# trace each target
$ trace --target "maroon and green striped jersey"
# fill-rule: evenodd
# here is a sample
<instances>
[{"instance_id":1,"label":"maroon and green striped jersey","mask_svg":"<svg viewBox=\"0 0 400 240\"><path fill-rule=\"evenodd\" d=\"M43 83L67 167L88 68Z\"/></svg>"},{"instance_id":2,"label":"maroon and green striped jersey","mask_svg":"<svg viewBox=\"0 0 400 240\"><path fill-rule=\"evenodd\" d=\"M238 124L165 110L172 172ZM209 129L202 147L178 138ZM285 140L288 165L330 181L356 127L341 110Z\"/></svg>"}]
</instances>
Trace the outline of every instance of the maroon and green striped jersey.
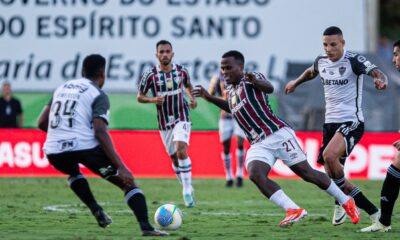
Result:
<instances>
[{"instance_id":1,"label":"maroon and green striped jersey","mask_svg":"<svg viewBox=\"0 0 400 240\"><path fill-rule=\"evenodd\" d=\"M156 105L157 107L157 114L159 129L164 130L172 129L178 121L183 121L190 122L189 110L189 106L185 96L185 87L190 81L188 70L183 65L173 64L172 72L166 73L162 71L159 66L155 66L145 72L142 76L138 90L146 95L149 89L154 97L159 96L165 96L165 100L161 106Z\"/></svg>"},{"instance_id":2,"label":"maroon and green striped jersey","mask_svg":"<svg viewBox=\"0 0 400 240\"><path fill-rule=\"evenodd\" d=\"M227 90L227 98L230 110L236 120L245 133L248 140L251 144L253 144L262 140L281 128L288 125L284 121L277 117L273 112L269 104L268 95L257 88L251 83L243 79L236 85L228 85ZM253 72L257 79L266 81L264 75L258 72Z\"/></svg>"}]
</instances>

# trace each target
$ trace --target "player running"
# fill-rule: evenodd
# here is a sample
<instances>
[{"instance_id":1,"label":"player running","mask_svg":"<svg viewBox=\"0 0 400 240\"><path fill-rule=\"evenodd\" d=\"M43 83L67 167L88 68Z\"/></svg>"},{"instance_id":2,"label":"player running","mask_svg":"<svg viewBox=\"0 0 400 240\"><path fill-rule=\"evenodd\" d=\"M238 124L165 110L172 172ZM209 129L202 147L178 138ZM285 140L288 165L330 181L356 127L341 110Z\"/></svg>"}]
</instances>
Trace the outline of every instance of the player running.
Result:
<instances>
[{"instance_id":1,"label":"player running","mask_svg":"<svg viewBox=\"0 0 400 240\"><path fill-rule=\"evenodd\" d=\"M257 72L247 73L243 72L245 60L243 55L237 51L229 51L222 56L221 65L222 74L228 85L227 90L227 100L212 96L202 86L197 86L193 92L194 96L201 97L222 109L232 114L235 119L244 132L251 146L247 153L246 160L246 167L250 178L256 185L264 196L286 211L286 218L279 223L281 227L289 226L299 221L307 215L307 211L300 207L285 194L278 184L269 178L268 174L278 158L282 160L295 173L306 181L313 183L335 198L344 208L354 224L358 223L360 216L352 198L344 194L332 181L326 174L312 169L307 161L306 156L298 144L294 131L283 121L275 115L270 108L267 94L271 94L273 90L272 84L266 80L262 74Z\"/></svg>"},{"instance_id":2,"label":"player running","mask_svg":"<svg viewBox=\"0 0 400 240\"><path fill-rule=\"evenodd\" d=\"M197 105L196 99L191 94L192 87L188 71L183 65L175 64L172 61L174 54L171 43L165 40L161 40L156 45L156 55L159 61L159 65L153 67L144 73L141 79L138 89L139 92L137 98L138 102L143 103L154 103L157 107L157 116L160 133L162 140L167 152L172 160L172 166L183 188L182 193L185 206L190 207L195 207L194 191L192 184L191 160L188 155L187 150L189 143L191 128L191 122L189 112L189 105L193 110ZM185 90L190 98L190 103L188 103L185 97ZM150 89L152 97L145 96Z\"/></svg>"}]
</instances>

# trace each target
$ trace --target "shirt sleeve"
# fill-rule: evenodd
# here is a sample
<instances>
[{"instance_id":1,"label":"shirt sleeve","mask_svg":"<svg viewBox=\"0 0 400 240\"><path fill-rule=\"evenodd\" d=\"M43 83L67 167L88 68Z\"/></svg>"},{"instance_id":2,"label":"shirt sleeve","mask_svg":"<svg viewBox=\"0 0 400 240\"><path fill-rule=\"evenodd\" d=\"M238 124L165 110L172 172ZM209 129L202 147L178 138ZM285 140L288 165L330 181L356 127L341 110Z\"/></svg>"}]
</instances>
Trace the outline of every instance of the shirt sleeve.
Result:
<instances>
[{"instance_id":1,"label":"shirt sleeve","mask_svg":"<svg viewBox=\"0 0 400 240\"><path fill-rule=\"evenodd\" d=\"M23 110L21 104L19 100L16 101L17 105L16 103L17 107L16 111L17 113L18 114L22 114L23 112Z\"/></svg>"},{"instance_id":2,"label":"shirt sleeve","mask_svg":"<svg viewBox=\"0 0 400 240\"><path fill-rule=\"evenodd\" d=\"M152 79L154 74L153 73L152 69L149 70L143 73L138 87L138 91L144 93L145 95L152 86L153 86L153 82Z\"/></svg>"},{"instance_id":3,"label":"shirt sleeve","mask_svg":"<svg viewBox=\"0 0 400 240\"><path fill-rule=\"evenodd\" d=\"M356 56L349 58L353 72L357 75L368 74L373 70L377 68L377 66L369 61L364 56L357 54Z\"/></svg>"},{"instance_id":4,"label":"shirt sleeve","mask_svg":"<svg viewBox=\"0 0 400 240\"><path fill-rule=\"evenodd\" d=\"M100 118L104 120L107 124L108 126L109 120L109 113L110 105L108 97L105 93L101 91L101 94L97 97L95 99L92 105L92 119L96 118Z\"/></svg>"},{"instance_id":5,"label":"shirt sleeve","mask_svg":"<svg viewBox=\"0 0 400 240\"><path fill-rule=\"evenodd\" d=\"M180 66L182 67L181 72L182 70L182 74L183 80L182 78L183 83L185 86L189 84L190 82L190 77L188 69L184 66Z\"/></svg>"},{"instance_id":6,"label":"shirt sleeve","mask_svg":"<svg viewBox=\"0 0 400 240\"><path fill-rule=\"evenodd\" d=\"M319 73L318 63L319 61L322 57L321 55L319 56L314 60L313 67L314 72Z\"/></svg>"}]
</instances>

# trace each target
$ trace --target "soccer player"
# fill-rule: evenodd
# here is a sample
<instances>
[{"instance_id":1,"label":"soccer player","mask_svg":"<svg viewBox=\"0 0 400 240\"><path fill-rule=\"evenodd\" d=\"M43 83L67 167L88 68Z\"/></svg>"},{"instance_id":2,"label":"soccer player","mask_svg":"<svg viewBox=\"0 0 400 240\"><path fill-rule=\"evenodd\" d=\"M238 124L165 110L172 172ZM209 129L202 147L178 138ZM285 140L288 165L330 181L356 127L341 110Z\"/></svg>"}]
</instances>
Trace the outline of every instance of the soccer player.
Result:
<instances>
[{"instance_id":1,"label":"soccer player","mask_svg":"<svg viewBox=\"0 0 400 240\"><path fill-rule=\"evenodd\" d=\"M107 128L108 123L109 103L108 97L101 89L105 81L105 70L106 60L100 55L88 55L83 62L82 78L68 81L57 88L54 93L50 104L45 107L38 121L39 128L48 133L44 146L44 151L51 165L61 172L69 175L68 180L70 188L91 211L100 226L104 228L113 223L111 219L97 202L84 175L80 172L79 163L83 164L93 172L117 186L125 193L126 202L133 212L140 226L143 236L161 236L168 235L167 233L153 228L148 219L148 211L144 194L135 182L133 177L115 150Z\"/></svg>"},{"instance_id":2,"label":"soccer player","mask_svg":"<svg viewBox=\"0 0 400 240\"><path fill-rule=\"evenodd\" d=\"M325 54L318 56L313 65L309 68L295 80L290 81L285 88L285 93L288 94L294 92L297 86L316 77L319 73L323 83L326 103L325 122L323 126L323 142L318 159L319 163L324 165L326 172L343 191L353 197L357 206L368 213L372 222L376 221L379 217L380 213L376 206L365 197L359 188L351 184L345 177L343 168L345 160L362 137L364 130L364 119L361 106L362 100L363 74L370 75L373 79L376 89L381 90L386 88L387 82L387 76L372 63L363 56L344 49L345 43L342 32L339 27L333 26L328 28L324 31L322 39ZM345 222L346 216L342 208L336 204L332 221L332 225L339 225Z\"/></svg>"},{"instance_id":3,"label":"soccer player","mask_svg":"<svg viewBox=\"0 0 400 240\"><path fill-rule=\"evenodd\" d=\"M219 130L220 140L223 145L223 152L221 155L224 162L225 171L226 175L226 187L232 187L234 182L233 183L233 178L231 164L231 155L230 150L231 144L231 140L234 134L237 138L237 144L236 157L237 161L236 174L236 187L242 187L243 183L243 172L244 152L244 148L243 144L245 135L238 125L234 120L231 114L221 110L219 122ZM212 95L220 96L226 99L225 82L223 79L221 72L211 78L209 87L208 88L208 92Z\"/></svg>"},{"instance_id":4,"label":"soccer player","mask_svg":"<svg viewBox=\"0 0 400 240\"><path fill-rule=\"evenodd\" d=\"M289 226L305 217L307 213L305 209L301 208L285 194L277 183L268 178L268 174L275 163L277 159L281 159L295 173L307 182L313 183L337 199L349 215L354 225L359 221L360 216L352 198L344 194L333 182L326 174L312 169L307 160L305 154L300 147L296 138L294 131L283 121L273 113L269 105L268 97L273 91L273 85L259 72L243 73L245 58L239 51L230 51L223 54L221 62L221 68L223 76L228 85L227 90L227 100L212 96L202 86L197 86L193 92L194 96L201 97L222 109L232 114L235 119L244 132L251 146L246 155L246 167L250 178L256 185L263 195L264 195L276 205L287 211L286 218L279 223L281 227Z\"/></svg>"},{"instance_id":5,"label":"soccer player","mask_svg":"<svg viewBox=\"0 0 400 240\"><path fill-rule=\"evenodd\" d=\"M391 219L393 211L394 206L399 194L400 186L400 140L398 140L392 144L398 151L398 152L393 162L389 167L387 171L387 174L382 187L381 194L380 202L381 208L381 215L378 222L377 221L370 226L359 230L362 232L387 232L391 230ZM393 46L393 62L397 70L400 72L400 40L397 40Z\"/></svg>"},{"instance_id":6,"label":"soccer player","mask_svg":"<svg viewBox=\"0 0 400 240\"><path fill-rule=\"evenodd\" d=\"M173 63L172 60L174 54L171 43L165 40L162 40L156 43L156 56L159 60L159 64L151 68L143 74L138 89L137 101L141 103L152 103L156 104L157 110L158 124L162 140L167 152L172 160L172 166L183 189L183 198L186 207L195 207L194 192L192 185L191 161L187 152L191 129L191 122L189 114L189 104L192 109L196 108L197 104L196 100L191 94L192 87L188 71L185 66ZM185 90L190 99L190 103L187 102L185 95ZM153 97L145 96L150 89Z\"/></svg>"}]
</instances>

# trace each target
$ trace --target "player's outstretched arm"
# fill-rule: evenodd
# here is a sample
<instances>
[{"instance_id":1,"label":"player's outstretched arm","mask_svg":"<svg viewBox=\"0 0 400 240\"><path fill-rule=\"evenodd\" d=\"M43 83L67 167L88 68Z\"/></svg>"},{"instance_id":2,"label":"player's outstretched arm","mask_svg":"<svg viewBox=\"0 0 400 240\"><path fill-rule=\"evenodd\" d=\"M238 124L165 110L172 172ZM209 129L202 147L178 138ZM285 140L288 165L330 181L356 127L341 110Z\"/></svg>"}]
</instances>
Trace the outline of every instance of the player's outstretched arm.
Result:
<instances>
[{"instance_id":1,"label":"player's outstretched arm","mask_svg":"<svg viewBox=\"0 0 400 240\"><path fill-rule=\"evenodd\" d=\"M50 105L46 105L42 111L38 119L38 128L43 131L46 132L47 132L49 119L50 107Z\"/></svg>"},{"instance_id":2,"label":"player's outstretched arm","mask_svg":"<svg viewBox=\"0 0 400 240\"><path fill-rule=\"evenodd\" d=\"M166 96L149 97L147 96L143 93L139 91L138 95L137 96L137 101L141 103L155 103L157 105L161 106L163 104L165 97Z\"/></svg>"},{"instance_id":3,"label":"player's outstretched arm","mask_svg":"<svg viewBox=\"0 0 400 240\"><path fill-rule=\"evenodd\" d=\"M192 95L195 97L200 97L206 100L207 101L212 103L223 110L229 113L231 112L227 101L218 97L217 97L210 95L206 89L200 85L196 85L192 92Z\"/></svg>"},{"instance_id":4,"label":"player's outstretched arm","mask_svg":"<svg viewBox=\"0 0 400 240\"><path fill-rule=\"evenodd\" d=\"M376 89L381 90L387 89L386 88L388 83L388 79L386 75L382 71L378 69L374 69L368 74L372 77L373 77L374 84Z\"/></svg>"},{"instance_id":5,"label":"player's outstretched arm","mask_svg":"<svg viewBox=\"0 0 400 240\"><path fill-rule=\"evenodd\" d=\"M319 74L315 71L313 66L311 66L302 73L297 79L290 81L289 81L285 87L285 93L288 94L294 92L297 86L298 86L304 82L314 79L314 78Z\"/></svg>"},{"instance_id":6,"label":"player's outstretched arm","mask_svg":"<svg viewBox=\"0 0 400 240\"><path fill-rule=\"evenodd\" d=\"M118 170L118 173L122 180L123 181L127 184L132 184L133 182L133 177L131 173L126 167L124 163L122 162L113 145L113 143L107 129L107 125L103 119L99 118L94 118L93 121L93 127L95 131L95 136L96 138L99 142L101 147L109 158L113 164Z\"/></svg>"}]
</instances>

